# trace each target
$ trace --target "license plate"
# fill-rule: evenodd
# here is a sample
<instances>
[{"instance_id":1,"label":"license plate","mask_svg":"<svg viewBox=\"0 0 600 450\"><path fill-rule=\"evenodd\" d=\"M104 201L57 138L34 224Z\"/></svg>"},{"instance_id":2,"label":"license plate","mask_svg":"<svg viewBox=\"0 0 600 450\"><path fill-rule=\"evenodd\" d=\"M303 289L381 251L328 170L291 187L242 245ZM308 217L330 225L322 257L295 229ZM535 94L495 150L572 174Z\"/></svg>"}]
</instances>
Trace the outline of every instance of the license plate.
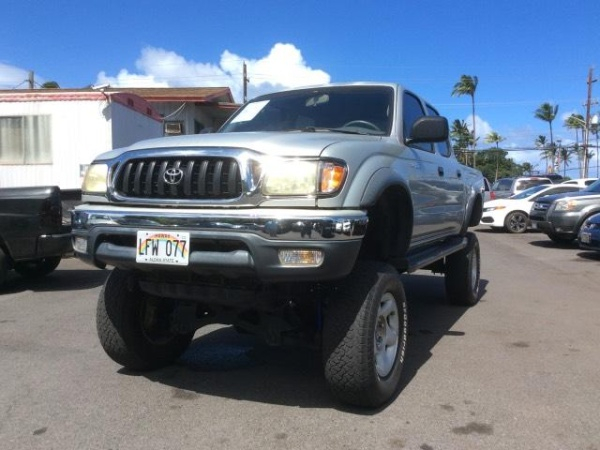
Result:
<instances>
[{"instance_id":1,"label":"license plate","mask_svg":"<svg viewBox=\"0 0 600 450\"><path fill-rule=\"evenodd\" d=\"M137 232L137 241L136 262L146 264L155 264L178 265L187 266L189 263L189 244L190 246L189 232L180 232L158 231L147 230Z\"/></svg>"},{"instance_id":2,"label":"license plate","mask_svg":"<svg viewBox=\"0 0 600 450\"><path fill-rule=\"evenodd\" d=\"M591 234L586 232L581 232L580 235L580 239L582 243L584 243L589 244L591 241Z\"/></svg>"}]
</instances>

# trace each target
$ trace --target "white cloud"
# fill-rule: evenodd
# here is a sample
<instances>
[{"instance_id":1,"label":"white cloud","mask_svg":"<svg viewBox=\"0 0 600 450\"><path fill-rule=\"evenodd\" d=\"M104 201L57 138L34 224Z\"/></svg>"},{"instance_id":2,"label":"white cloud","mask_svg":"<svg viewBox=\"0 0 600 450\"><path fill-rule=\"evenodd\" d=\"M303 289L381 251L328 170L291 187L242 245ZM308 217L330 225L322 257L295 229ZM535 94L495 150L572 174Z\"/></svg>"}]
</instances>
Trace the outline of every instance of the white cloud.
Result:
<instances>
[{"instance_id":1,"label":"white cloud","mask_svg":"<svg viewBox=\"0 0 600 450\"><path fill-rule=\"evenodd\" d=\"M29 88L28 81L29 74L27 70L23 69L0 62L0 89Z\"/></svg>"},{"instance_id":2,"label":"white cloud","mask_svg":"<svg viewBox=\"0 0 600 450\"><path fill-rule=\"evenodd\" d=\"M138 73L132 73L123 68L116 76L108 75L103 71L98 74L96 84L108 83L114 87L191 87L196 86L209 87L230 86L236 101L242 101L243 93L243 62L247 64L248 88L248 98L275 90L306 85L328 83L331 77L325 72L308 66L301 53L293 44L276 43L267 55L259 59L249 58L224 50L218 63L202 63L187 59L175 52L153 47L145 47L135 65Z\"/></svg>"}]
</instances>

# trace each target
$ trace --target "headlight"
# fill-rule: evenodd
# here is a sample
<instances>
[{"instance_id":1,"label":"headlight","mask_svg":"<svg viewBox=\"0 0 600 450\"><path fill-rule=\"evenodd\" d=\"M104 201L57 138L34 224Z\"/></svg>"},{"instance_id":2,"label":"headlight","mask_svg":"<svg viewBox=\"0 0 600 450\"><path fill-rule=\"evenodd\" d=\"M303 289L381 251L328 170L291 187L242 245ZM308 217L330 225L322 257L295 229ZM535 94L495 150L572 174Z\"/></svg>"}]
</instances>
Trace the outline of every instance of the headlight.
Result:
<instances>
[{"instance_id":1,"label":"headlight","mask_svg":"<svg viewBox=\"0 0 600 450\"><path fill-rule=\"evenodd\" d=\"M88 168L86 172L82 186L82 191L85 193L98 193L105 194L107 189L107 184L108 166L105 164L91 164Z\"/></svg>"},{"instance_id":2,"label":"headlight","mask_svg":"<svg viewBox=\"0 0 600 450\"><path fill-rule=\"evenodd\" d=\"M346 167L340 163L327 161L278 160L263 164L263 172L264 176L262 190L264 195L303 195L334 194L340 190L345 180L346 174Z\"/></svg>"},{"instance_id":3,"label":"headlight","mask_svg":"<svg viewBox=\"0 0 600 450\"><path fill-rule=\"evenodd\" d=\"M483 209L483 212L493 212L491 211L506 209L506 206L495 206L491 207L488 207Z\"/></svg>"},{"instance_id":4,"label":"headlight","mask_svg":"<svg viewBox=\"0 0 600 450\"><path fill-rule=\"evenodd\" d=\"M575 200L566 200L564 201L557 201L556 203L555 210L558 211L577 211L581 209L582 205Z\"/></svg>"}]
</instances>

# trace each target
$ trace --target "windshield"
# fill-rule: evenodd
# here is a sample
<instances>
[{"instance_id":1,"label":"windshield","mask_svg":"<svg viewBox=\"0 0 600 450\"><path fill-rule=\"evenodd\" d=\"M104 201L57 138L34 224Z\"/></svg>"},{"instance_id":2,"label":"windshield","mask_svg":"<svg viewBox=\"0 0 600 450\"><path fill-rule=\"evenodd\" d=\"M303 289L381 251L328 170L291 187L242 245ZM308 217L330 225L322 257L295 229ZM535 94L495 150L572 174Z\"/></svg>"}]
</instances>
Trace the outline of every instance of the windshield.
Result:
<instances>
[{"instance_id":1,"label":"windshield","mask_svg":"<svg viewBox=\"0 0 600 450\"><path fill-rule=\"evenodd\" d=\"M581 192L600 193L600 179L599 179L581 191Z\"/></svg>"},{"instance_id":2,"label":"windshield","mask_svg":"<svg viewBox=\"0 0 600 450\"><path fill-rule=\"evenodd\" d=\"M539 185L531 187L521 192L510 197L512 199L523 199L527 198L536 193L546 188L550 185L546 184L541 184L543 185Z\"/></svg>"},{"instance_id":3,"label":"windshield","mask_svg":"<svg viewBox=\"0 0 600 450\"><path fill-rule=\"evenodd\" d=\"M246 104L218 131L220 132L265 131L292 131L296 130L314 132L323 130L350 133L381 135L389 135L392 121L394 92L391 87L379 86L340 86L279 93L260 97Z\"/></svg>"}]
</instances>

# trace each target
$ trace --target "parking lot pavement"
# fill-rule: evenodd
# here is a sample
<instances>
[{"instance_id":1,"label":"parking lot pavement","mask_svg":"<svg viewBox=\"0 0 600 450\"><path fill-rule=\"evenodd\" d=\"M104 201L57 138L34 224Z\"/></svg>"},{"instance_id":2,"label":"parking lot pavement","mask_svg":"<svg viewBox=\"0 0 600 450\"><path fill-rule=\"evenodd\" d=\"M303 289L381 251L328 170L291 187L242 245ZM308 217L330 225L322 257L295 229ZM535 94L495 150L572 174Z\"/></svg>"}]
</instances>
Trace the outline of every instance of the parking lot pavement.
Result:
<instances>
[{"instance_id":1,"label":"parking lot pavement","mask_svg":"<svg viewBox=\"0 0 600 450\"><path fill-rule=\"evenodd\" d=\"M575 247L557 247L541 234L506 235L481 228L477 230L482 252L482 301L472 309L452 307L444 301L443 277L423 272L403 276L409 304L409 346L400 394L389 406L373 412L344 407L331 399L323 381L318 352L311 349L282 349L268 347L225 326L213 326L200 330L191 346L178 363L161 370L143 374L127 372L107 358L99 344L95 329L95 303L107 272L91 268L74 259L65 259L54 274L32 284L14 275L0 293L0 449L309 449L320 448L343 449L600 449L600 378L597 371L600 366L600 303L597 292L600 258Z\"/></svg>"}]
</instances>

